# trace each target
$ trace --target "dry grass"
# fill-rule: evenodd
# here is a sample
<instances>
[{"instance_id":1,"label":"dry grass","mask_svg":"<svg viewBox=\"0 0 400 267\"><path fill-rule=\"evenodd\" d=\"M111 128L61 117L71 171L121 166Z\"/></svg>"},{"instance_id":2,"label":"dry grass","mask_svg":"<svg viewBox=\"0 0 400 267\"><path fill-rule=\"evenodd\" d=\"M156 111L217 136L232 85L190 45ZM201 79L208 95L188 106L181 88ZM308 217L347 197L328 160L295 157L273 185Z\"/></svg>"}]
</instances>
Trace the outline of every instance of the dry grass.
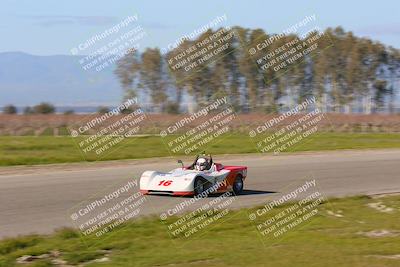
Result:
<instances>
[{"instance_id":1,"label":"dry grass","mask_svg":"<svg viewBox=\"0 0 400 267\"><path fill-rule=\"evenodd\" d=\"M69 135L68 128L72 127L75 125L80 125L98 116L97 114L89 115L83 115L79 114L69 115L54 114L52 115L0 115L0 135L35 136L48 136ZM323 131L336 132L400 132L400 115L385 115L381 114L367 115L343 114L326 114L324 119L319 125L319 129ZM144 134L157 134L163 129L188 115L149 114L146 120L140 124L141 128L139 133ZM248 132L248 129L260 125L274 117L274 114L241 114L231 124L232 128L238 132ZM106 123L108 124L118 120L122 117L120 116L115 116ZM181 129L184 130L193 127L193 124ZM200 123L200 120L193 123L196 124ZM92 129L95 131L99 129Z\"/></svg>"}]
</instances>

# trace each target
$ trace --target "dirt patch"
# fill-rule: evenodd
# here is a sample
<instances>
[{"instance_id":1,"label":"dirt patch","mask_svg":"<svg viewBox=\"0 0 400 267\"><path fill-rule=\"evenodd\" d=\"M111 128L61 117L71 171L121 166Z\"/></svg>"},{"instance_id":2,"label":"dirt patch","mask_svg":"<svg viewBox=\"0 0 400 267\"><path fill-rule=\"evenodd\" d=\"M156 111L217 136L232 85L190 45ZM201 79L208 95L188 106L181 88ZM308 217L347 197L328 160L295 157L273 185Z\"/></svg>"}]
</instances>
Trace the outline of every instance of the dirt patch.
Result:
<instances>
[{"instance_id":1,"label":"dirt patch","mask_svg":"<svg viewBox=\"0 0 400 267\"><path fill-rule=\"evenodd\" d=\"M327 210L328 215L329 215L341 218L342 217L344 217L344 215L343 215L341 210L340 210L336 212L329 210Z\"/></svg>"},{"instance_id":2,"label":"dirt patch","mask_svg":"<svg viewBox=\"0 0 400 267\"><path fill-rule=\"evenodd\" d=\"M180 266L183 263L184 263L188 266L192 265L193 264L207 264L205 265L206 267L208 263L209 264L216 263L216 260L214 259L201 259L197 260L194 260L189 262L169 263L171 264L161 265L153 265L158 267L167 266L175 266L179 264Z\"/></svg>"},{"instance_id":3,"label":"dirt patch","mask_svg":"<svg viewBox=\"0 0 400 267\"><path fill-rule=\"evenodd\" d=\"M396 209L387 206L385 205L381 202L375 202L373 203L368 203L367 206L376 210L380 212L387 213L391 213Z\"/></svg>"},{"instance_id":4,"label":"dirt patch","mask_svg":"<svg viewBox=\"0 0 400 267\"><path fill-rule=\"evenodd\" d=\"M99 258L95 259L75 265L70 264L65 260L61 258L62 254L60 251L54 250L47 253L35 256L33 255L24 255L16 259L16 263L24 265L27 264L40 260L49 260L53 265L61 267L82 267L92 263L97 263L108 262L109 260L109 256L112 252L108 250L101 250L102 256Z\"/></svg>"},{"instance_id":5,"label":"dirt patch","mask_svg":"<svg viewBox=\"0 0 400 267\"><path fill-rule=\"evenodd\" d=\"M372 257L384 259L391 259L400 260L400 254L396 254L392 255L368 255L368 257Z\"/></svg>"},{"instance_id":6,"label":"dirt patch","mask_svg":"<svg viewBox=\"0 0 400 267\"><path fill-rule=\"evenodd\" d=\"M391 192L393 193L388 193L378 194L372 195L371 198L375 199L379 199L384 198L390 196L400 196L400 192Z\"/></svg>"},{"instance_id":7,"label":"dirt patch","mask_svg":"<svg viewBox=\"0 0 400 267\"><path fill-rule=\"evenodd\" d=\"M396 230L387 230L383 229L381 230L375 230L367 232L358 232L357 234L372 238L376 238L391 237L396 237L400 235L400 231Z\"/></svg>"}]
</instances>

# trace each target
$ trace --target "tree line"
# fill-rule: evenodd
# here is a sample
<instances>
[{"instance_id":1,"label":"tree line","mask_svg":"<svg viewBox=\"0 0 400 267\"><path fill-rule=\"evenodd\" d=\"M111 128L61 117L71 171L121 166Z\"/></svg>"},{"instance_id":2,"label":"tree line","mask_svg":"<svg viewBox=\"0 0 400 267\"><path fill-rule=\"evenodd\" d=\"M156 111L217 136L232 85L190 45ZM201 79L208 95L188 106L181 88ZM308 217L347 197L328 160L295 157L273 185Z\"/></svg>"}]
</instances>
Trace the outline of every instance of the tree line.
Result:
<instances>
[{"instance_id":1,"label":"tree line","mask_svg":"<svg viewBox=\"0 0 400 267\"><path fill-rule=\"evenodd\" d=\"M10 105L5 105L2 109L2 113L10 115L17 114L21 113L25 115L40 114L52 114L56 113L56 108L53 104L46 102L42 102L42 103L32 106L28 106L24 107L20 112L18 109L15 105L9 104ZM110 111L110 107L104 106L98 106L96 112L99 114L104 114L109 112ZM64 115L68 115L75 114L75 110L71 108L72 109L68 109L63 112ZM125 112L126 113L130 111L121 111L124 113Z\"/></svg>"},{"instance_id":2,"label":"tree line","mask_svg":"<svg viewBox=\"0 0 400 267\"><path fill-rule=\"evenodd\" d=\"M24 107L22 111L22 113L26 115L33 114L51 114L55 113L56 109L55 106L50 103L44 102L41 103L33 106L34 107L28 106ZM3 107L2 112L4 114L18 114L18 108L11 104Z\"/></svg>"},{"instance_id":3,"label":"tree line","mask_svg":"<svg viewBox=\"0 0 400 267\"><path fill-rule=\"evenodd\" d=\"M240 27L234 27L235 36L228 40L229 46L222 57L192 71L172 71L167 62L194 44L205 40L218 31L210 29L193 40L185 40L179 46L163 55L158 48L148 48L141 53L132 50L118 61L115 71L123 89L125 98L137 96L147 102L150 111L176 113L183 111L189 98L197 107L209 102L215 93L223 90L229 96L231 105L239 112L279 112L292 105L304 101L306 97L316 96L317 106L325 112L354 112L371 113L383 111L394 112L398 90L400 71L400 54L399 50L369 39L354 36L352 32L347 32L340 27L326 29L323 33L324 38L319 41L319 47L329 47L305 56L298 63L288 68L282 76L272 70L262 72L248 51L262 40L275 36L260 29L248 29ZM283 44L299 37L295 35L287 35L272 43L267 49L272 51Z\"/></svg>"}]
</instances>

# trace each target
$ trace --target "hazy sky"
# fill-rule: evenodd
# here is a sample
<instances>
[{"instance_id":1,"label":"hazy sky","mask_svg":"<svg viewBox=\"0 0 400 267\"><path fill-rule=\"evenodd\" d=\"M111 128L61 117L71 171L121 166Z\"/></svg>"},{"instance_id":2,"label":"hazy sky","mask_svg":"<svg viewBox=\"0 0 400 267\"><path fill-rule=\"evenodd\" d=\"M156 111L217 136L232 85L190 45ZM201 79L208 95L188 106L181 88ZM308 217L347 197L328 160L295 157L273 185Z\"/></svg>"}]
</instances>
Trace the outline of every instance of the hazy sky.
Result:
<instances>
[{"instance_id":1,"label":"hazy sky","mask_svg":"<svg viewBox=\"0 0 400 267\"><path fill-rule=\"evenodd\" d=\"M321 28L341 26L359 36L367 36L393 46L400 48L400 19L398 13L400 9L400 1L349 1L239 1L222 1L214 0L190 1L141 1L123 0L119 1L91 0L70 0L66 1L44 0L2 0L0 11L0 31L1 37L0 52L13 51L20 51L38 55L70 54L71 49L88 38L111 27L126 17L137 14L140 22L147 34L141 43L141 47L163 47L172 42L184 34L188 34L218 16L226 14L228 26L237 25L250 28L261 28L271 33L279 32L308 15L316 14L317 23Z\"/></svg>"}]
</instances>

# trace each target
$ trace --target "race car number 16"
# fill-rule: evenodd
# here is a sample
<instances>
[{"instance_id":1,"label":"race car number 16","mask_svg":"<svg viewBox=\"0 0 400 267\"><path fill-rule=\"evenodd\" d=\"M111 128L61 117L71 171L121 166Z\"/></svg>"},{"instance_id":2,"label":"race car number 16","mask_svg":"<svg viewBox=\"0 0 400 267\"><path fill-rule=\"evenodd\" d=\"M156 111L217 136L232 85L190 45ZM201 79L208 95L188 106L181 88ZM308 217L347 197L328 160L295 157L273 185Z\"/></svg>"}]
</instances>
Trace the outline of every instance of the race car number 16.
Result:
<instances>
[{"instance_id":1,"label":"race car number 16","mask_svg":"<svg viewBox=\"0 0 400 267\"><path fill-rule=\"evenodd\" d=\"M163 180L157 185L159 186L164 185L162 186L167 186L172 185L170 184L174 181L170 180Z\"/></svg>"}]
</instances>

